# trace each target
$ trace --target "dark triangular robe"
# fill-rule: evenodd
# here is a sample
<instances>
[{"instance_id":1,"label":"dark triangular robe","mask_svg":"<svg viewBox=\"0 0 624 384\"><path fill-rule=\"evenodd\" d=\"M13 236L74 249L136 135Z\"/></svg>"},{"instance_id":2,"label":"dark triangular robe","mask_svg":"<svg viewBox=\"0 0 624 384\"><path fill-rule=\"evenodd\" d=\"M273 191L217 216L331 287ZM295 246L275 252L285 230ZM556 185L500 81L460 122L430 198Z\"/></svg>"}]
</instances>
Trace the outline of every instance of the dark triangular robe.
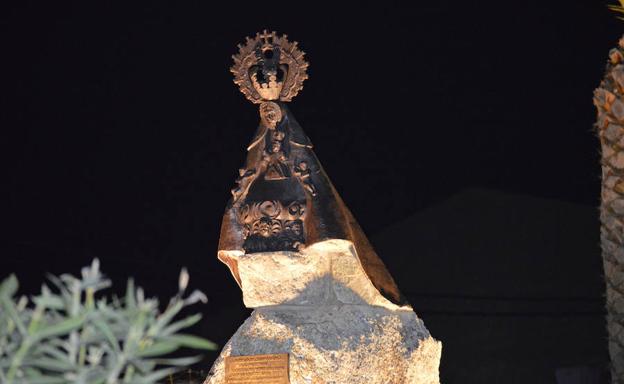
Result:
<instances>
[{"instance_id":1,"label":"dark triangular robe","mask_svg":"<svg viewBox=\"0 0 624 384\"><path fill-rule=\"evenodd\" d=\"M285 134L285 164L300 177L291 174L283 180L264 182L262 173L258 172L269 141L267 137L270 130L261 124L248 147L248 153L245 168L248 172L255 171L247 187L240 196L235 196L228 204L222 223L219 247L219 259L227 264L239 285L241 281L238 273L237 260L220 251L238 251L245 253L246 232L241 223L239 210L242 204L252 201L270 200L283 202L287 204L293 201L304 201L306 213L303 222L303 247L319 242L334 239L348 240L353 244L362 267L375 288L385 297L392 302L399 305L406 304L396 284L351 213L342 200L329 179L312 149L311 142L286 106L280 103L284 117L278 126ZM308 169L304 173L298 167L304 161Z\"/></svg>"}]
</instances>

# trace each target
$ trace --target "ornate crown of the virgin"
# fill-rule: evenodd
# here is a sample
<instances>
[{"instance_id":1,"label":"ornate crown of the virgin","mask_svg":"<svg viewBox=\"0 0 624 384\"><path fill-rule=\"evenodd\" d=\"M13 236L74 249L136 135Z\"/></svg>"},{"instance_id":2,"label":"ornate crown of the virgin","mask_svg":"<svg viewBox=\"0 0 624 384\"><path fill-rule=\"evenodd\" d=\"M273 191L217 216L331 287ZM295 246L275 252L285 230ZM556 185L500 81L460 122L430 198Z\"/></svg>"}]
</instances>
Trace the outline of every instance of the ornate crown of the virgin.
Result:
<instances>
[{"instance_id":1,"label":"ornate crown of the virgin","mask_svg":"<svg viewBox=\"0 0 624 384\"><path fill-rule=\"evenodd\" d=\"M309 64L304 60L304 53L297 46L297 42L289 42L286 35L278 36L275 31L269 33L265 30L261 33L257 33L254 38L247 37L245 44L238 44L239 53L232 56L234 63L230 70L234 75L234 81L248 100L257 104L265 102L278 100L284 102L289 102L303 87L304 80L308 78L306 71Z\"/></svg>"}]
</instances>

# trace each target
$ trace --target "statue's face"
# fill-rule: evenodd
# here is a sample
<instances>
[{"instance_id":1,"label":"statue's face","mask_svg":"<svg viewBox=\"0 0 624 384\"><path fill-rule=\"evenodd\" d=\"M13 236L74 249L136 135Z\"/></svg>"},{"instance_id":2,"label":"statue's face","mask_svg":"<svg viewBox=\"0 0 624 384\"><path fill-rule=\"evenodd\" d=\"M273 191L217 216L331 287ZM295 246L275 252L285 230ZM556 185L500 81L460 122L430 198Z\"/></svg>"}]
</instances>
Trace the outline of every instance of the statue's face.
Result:
<instances>
[{"instance_id":1,"label":"statue's face","mask_svg":"<svg viewBox=\"0 0 624 384\"><path fill-rule=\"evenodd\" d=\"M302 228L300 223L296 222L292 225L292 230L297 236L301 235L302 231Z\"/></svg>"},{"instance_id":2,"label":"statue's face","mask_svg":"<svg viewBox=\"0 0 624 384\"><path fill-rule=\"evenodd\" d=\"M277 153L281 151L281 143L277 141L273 142L272 141L271 148L272 153Z\"/></svg>"},{"instance_id":3,"label":"statue's face","mask_svg":"<svg viewBox=\"0 0 624 384\"><path fill-rule=\"evenodd\" d=\"M271 234L271 227L269 222L261 222L259 226L259 234L264 237L269 237Z\"/></svg>"},{"instance_id":4,"label":"statue's face","mask_svg":"<svg viewBox=\"0 0 624 384\"><path fill-rule=\"evenodd\" d=\"M260 115L262 120L264 124L270 128L275 128L282 119L282 114L281 109L277 103L271 102L265 102L260 105Z\"/></svg>"}]
</instances>

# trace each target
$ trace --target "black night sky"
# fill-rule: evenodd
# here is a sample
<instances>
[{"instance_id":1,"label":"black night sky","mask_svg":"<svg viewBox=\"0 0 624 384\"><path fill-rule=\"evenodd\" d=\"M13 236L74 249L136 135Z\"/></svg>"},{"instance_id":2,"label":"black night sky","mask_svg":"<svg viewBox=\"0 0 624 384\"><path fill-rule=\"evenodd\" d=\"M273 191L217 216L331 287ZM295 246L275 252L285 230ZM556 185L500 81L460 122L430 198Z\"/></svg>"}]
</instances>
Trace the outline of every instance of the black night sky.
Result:
<instances>
[{"instance_id":1,"label":"black night sky","mask_svg":"<svg viewBox=\"0 0 624 384\"><path fill-rule=\"evenodd\" d=\"M482 243L465 246L443 229L454 220L447 202L467 191L484 191L494 196L517 196L521 204L552 202L592 213L599 202L600 174L598 141L592 129L595 115L591 94L602 78L608 52L616 44L624 28L600 0L503 2L490 0L477 2L455 1L355 4L304 2L250 4L208 1L88 2L74 4L22 2L1 6L0 126L3 134L3 234L0 251L0 278L15 271L25 293L37 290L46 273L76 272L96 257L120 289L129 275L149 292L164 298L175 292L179 269L189 267L192 287L205 290L211 302L198 309L207 314L199 332L222 345L247 316L237 285L215 255L221 218L248 143L258 123L257 107L248 102L233 83L229 68L238 43L262 29L276 30L299 42L310 63L309 81L289 106L316 147L316 153L343 199L363 227L432 334L445 343L441 374L444 383L490 383L553 382L560 367L601 367L607 360L603 316L597 210L573 237L559 236L554 249L572 249L561 261L534 257L533 270L553 266L552 285L531 290L531 270L517 268L504 278L522 287L512 292L452 267L459 265L433 251L430 260L420 259L418 225L405 230L399 244L388 245L378 235L415 215L438 209L435 235L459 257L470 257ZM539 212L532 221L508 230L536 245L568 225L549 226ZM558 327L553 318L568 322L571 334L588 333L591 337L542 348L536 340ZM466 320L486 328L500 325L504 330L464 344L454 330ZM491 263L524 263L522 253L514 252L466 262L491 275L499 272ZM535 338L497 349L505 338L526 328L515 319L534 321ZM564 294L574 286L577 266L591 277L583 296ZM411 280L425 274L458 288L442 291L429 283L410 289ZM470 210L506 217L504 209L492 209L487 200L467 199ZM508 298L501 313L465 301L471 299ZM492 240L500 234L472 218L465 229ZM483 351L488 367L468 366L463 357ZM593 246L587 255L568 243L583 237ZM584 301L582 314L571 300ZM444 268L454 269L452 283Z\"/></svg>"}]
</instances>

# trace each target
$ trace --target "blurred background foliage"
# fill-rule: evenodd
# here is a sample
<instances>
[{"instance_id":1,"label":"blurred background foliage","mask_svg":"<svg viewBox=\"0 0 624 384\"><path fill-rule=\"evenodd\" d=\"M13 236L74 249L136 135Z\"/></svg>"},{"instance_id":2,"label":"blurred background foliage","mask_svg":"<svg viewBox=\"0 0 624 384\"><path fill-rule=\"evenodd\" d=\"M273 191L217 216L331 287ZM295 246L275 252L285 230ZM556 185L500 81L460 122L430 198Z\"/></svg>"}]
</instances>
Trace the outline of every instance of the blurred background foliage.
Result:
<instances>
[{"instance_id":1,"label":"blurred background foliage","mask_svg":"<svg viewBox=\"0 0 624 384\"><path fill-rule=\"evenodd\" d=\"M194 350L215 350L217 345L205 339L180 332L201 320L200 313L177 319L175 318L184 308L199 302L206 302L205 294L196 290L185 297L189 276L185 269L180 272L178 293L171 298L165 310L160 312L158 299L146 298L141 287L135 287L132 279L128 280L125 297L108 298L97 294L102 290L111 286L111 282L100 273L99 262L96 258L91 265L82 269L80 278L65 273L60 276L49 276L50 286L43 283L40 294L32 297L18 296L18 279L12 274L0 284L0 382L4 384L20 383L37 384L76 383L92 384L173 382L174 374L199 361L202 356L167 357L172 353L182 348Z\"/></svg>"}]
</instances>

